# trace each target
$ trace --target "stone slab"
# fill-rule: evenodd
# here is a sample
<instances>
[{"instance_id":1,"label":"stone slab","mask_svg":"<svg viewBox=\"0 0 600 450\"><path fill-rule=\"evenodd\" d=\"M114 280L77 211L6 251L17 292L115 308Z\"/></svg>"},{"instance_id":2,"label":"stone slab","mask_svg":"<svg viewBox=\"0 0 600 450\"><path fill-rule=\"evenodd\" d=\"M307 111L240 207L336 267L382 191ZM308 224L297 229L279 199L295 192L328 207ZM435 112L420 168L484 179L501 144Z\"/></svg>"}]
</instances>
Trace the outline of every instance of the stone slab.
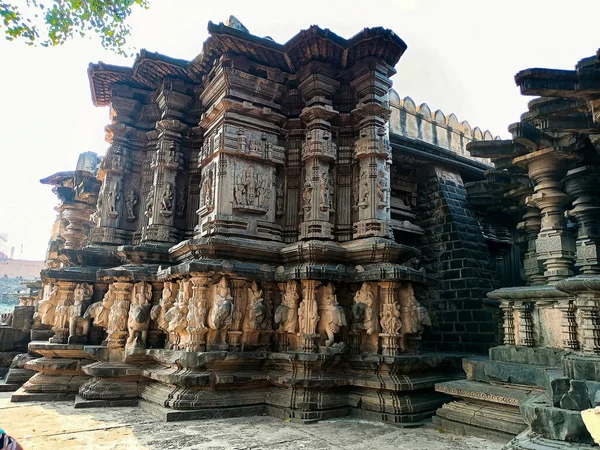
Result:
<instances>
[{"instance_id":1,"label":"stone slab","mask_svg":"<svg viewBox=\"0 0 600 450\"><path fill-rule=\"evenodd\" d=\"M8 383L7 384L5 380L0 380L0 392L12 392L16 391L20 388L21 384L14 384Z\"/></svg>"},{"instance_id":2,"label":"stone slab","mask_svg":"<svg viewBox=\"0 0 600 450\"><path fill-rule=\"evenodd\" d=\"M494 361L521 364L533 365L551 367L562 367L562 359L566 352L561 349L541 347L505 346L490 347L489 354L489 360Z\"/></svg>"},{"instance_id":3,"label":"stone slab","mask_svg":"<svg viewBox=\"0 0 600 450\"><path fill-rule=\"evenodd\" d=\"M497 386L475 381L463 380L457 380L435 384L435 391L458 397L515 406L519 406L520 402L533 392L531 389L526 389L514 388L506 386Z\"/></svg>"},{"instance_id":4,"label":"stone slab","mask_svg":"<svg viewBox=\"0 0 600 450\"><path fill-rule=\"evenodd\" d=\"M449 432L464 436L475 436L487 439L504 444L509 442L514 436L514 435L488 429L484 429L461 422L454 421L435 415L437 416L432 417L432 422L430 426L436 428L440 433Z\"/></svg>"},{"instance_id":5,"label":"stone slab","mask_svg":"<svg viewBox=\"0 0 600 450\"><path fill-rule=\"evenodd\" d=\"M75 393L59 392L52 392L32 393L26 392L21 386L11 397L11 402L43 402L66 401L73 401L75 398Z\"/></svg>"},{"instance_id":6,"label":"stone slab","mask_svg":"<svg viewBox=\"0 0 600 450\"><path fill-rule=\"evenodd\" d=\"M107 400L99 399L91 400L85 399L76 395L73 407L77 409L87 408L110 407L133 407L138 406L138 399L115 399Z\"/></svg>"},{"instance_id":7,"label":"stone slab","mask_svg":"<svg viewBox=\"0 0 600 450\"><path fill-rule=\"evenodd\" d=\"M527 426L521 416L518 408L513 406L507 406L491 403L489 404L475 403L468 401L449 402L437 410L437 416L456 422L462 423L483 429L495 431L512 435L516 435L522 432Z\"/></svg>"},{"instance_id":8,"label":"stone slab","mask_svg":"<svg viewBox=\"0 0 600 450\"><path fill-rule=\"evenodd\" d=\"M216 419L249 416L260 416L265 414L265 405L257 405L229 408L218 408L191 410L175 410L163 407L144 400L140 400L139 405L143 410L166 422L193 420Z\"/></svg>"},{"instance_id":9,"label":"stone slab","mask_svg":"<svg viewBox=\"0 0 600 450\"><path fill-rule=\"evenodd\" d=\"M599 447L592 445L554 440L544 438L530 431L525 431L509 442L502 450L589 450L596 449Z\"/></svg>"}]
</instances>

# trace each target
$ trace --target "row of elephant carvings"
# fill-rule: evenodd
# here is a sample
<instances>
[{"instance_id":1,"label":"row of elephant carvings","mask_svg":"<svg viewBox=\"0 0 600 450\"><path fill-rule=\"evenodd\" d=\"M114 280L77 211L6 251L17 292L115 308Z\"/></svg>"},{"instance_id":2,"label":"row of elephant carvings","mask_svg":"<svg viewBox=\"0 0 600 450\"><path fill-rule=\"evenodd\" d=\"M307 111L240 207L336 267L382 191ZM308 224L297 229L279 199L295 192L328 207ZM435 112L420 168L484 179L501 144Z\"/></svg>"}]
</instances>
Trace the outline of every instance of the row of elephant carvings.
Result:
<instances>
[{"instance_id":1,"label":"row of elephant carvings","mask_svg":"<svg viewBox=\"0 0 600 450\"><path fill-rule=\"evenodd\" d=\"M34 328L42 325L51 326L55 332L52 343L85 343L92 323L107 330L106 346L113 348L145 348L149 330L158 329L166 335L166 349L199 351L221 345L258 344L261 335L268 335L275 331L280 334L314 340L321 331L325 339L325 347L345 348L346 344L335 339L342 327L346 327L350 335L397 337L404 335L420 335L425 325L431 325L427 310L417 302L411 283L379 282L364 282L354 296L348 321L345 309L338 302L334 285L313 280L292 280L278 284L281 294L281 302L273 312L273 283L268 283L267 296L256 281L234 280L235 301L232 295L228 279L223 275L216 284L207 276L197 276L186 279L164 282L160 302L152 306L152 284L148 282L112 282L102 300L92 303L93 286L87 283L57 282L38 303L34 317Z\"/></svg>"}]
</instances>

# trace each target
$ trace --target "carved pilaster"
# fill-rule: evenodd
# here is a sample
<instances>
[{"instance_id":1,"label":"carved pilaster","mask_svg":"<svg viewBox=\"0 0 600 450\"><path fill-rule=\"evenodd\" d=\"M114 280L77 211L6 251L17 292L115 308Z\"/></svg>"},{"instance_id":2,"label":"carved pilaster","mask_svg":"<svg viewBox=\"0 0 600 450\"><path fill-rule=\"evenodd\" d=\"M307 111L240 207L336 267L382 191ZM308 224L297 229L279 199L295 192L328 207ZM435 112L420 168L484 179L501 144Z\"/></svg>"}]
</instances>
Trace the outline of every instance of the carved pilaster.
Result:
<instances>
[{"instance_id":1,"label":"carved pilaster","mask_svg":"<svg viewBox=\"0 0 600 450\"><path fill-rule=\"evenodd\" d=\"M579 342L577 336L577 326L575 308L574 302L569 300L562 301L559 301L554 307L562 312L562 320L561 324L563 340L563 348L567 350L575 350L579 349Z\"/></svg>"},{"instance_id":2,"label":"carved pilaster","mask_svg":"<svg viewBox=\"0 0 600 450\"><path fill-rule=\"evenodd\" d=\"M519 345L530 347L534 347L533 330L533 320L532 315L533 303L529 302L515 302L514 307L513 305L514 310L518 312L519 343Z\"/></svg>"},{"instance_id":3,"label":"carved pilaster","mask_svg":"<svg viewBox=\"0 0 600 450\"><path fill-rule=\"evenodd\" d=\"M316 333L316 329L319 319L317 299L316 300L317 292L320 282L315 280L302 280L302 301L298 309L299 336L300 338L299 350L308 353L317 352L317 345L316 341L318 337Z\"/></svg>"},{"instance_id":4,"label":"carved pilaster","mask_svg":"<svg viewBox=\"0 0 600 450\"><path fill-rule=\"evenodd\" d=\"M397 296L397 291L399 284L395 282L379 282L380 302L380 318L381 332L379 333L381 353L384 355L388 355L392 356L400 353L400 348L405 346L401 342L400 330L402 329L402 324L400 307Z\"/></svg>"},{"instance_id":5,"label":"carved pilaster","mask_svg":"<svg viewBox=\"0 0 600 450\"><path fill-rule=\"evenodd\" d=\"M127 340L128 331L127 326L132 284L125 282L113 282L110 286L110 290L114 295L114 299L108 315L107 331L108 335L107 344L108 348L120 348L124 347Z\"/></svg>"},{"instance_id":6,"label":"carved pilaster","mask_svg":"<svg viewBox=\"0 0 600 450\"><path fill-rule=\"evenodd\" d=\"M248 284L246 280L240 279L233 279L232 281L233 287L233 310L230 330L228 331L230 350L235 351L241 350L242 325L247 305L247 288Z\"/></svg>"},{"instance_id":7,"label":"carved pilaster","mask_svg":"<svg viewBox=\"0 0 600 450\"><path fill-rule=\"evenodd\" d=\"M208 331L206 324L206 320L209 298L208 300L209 284L210 280L208 276L194 276L191 278L192 288L192 297L190 298L187 322L188 324L187 328L190 338L186 349L189 351L206 351L206 335Z\"/></svg>"},{"instance_id":8,"label":"carved pilaster","mask_svg":"<svg viewBox=\"0 0 600 450\"><path fill-rule=\"evenodd\" d=\"M589 295L584 293L579 295L576 301L577 308L579 312L579 329L581 332L581 349L585 354L600 355L600 303L594 294Z\"/></svg>"},{"instance_id":9,"label":"carved pilaster","mask_svg":"<svg viewBox=\"0 0 600 450\"><path fill-rule=\"evenodd\" d=\"M541 220L539 208L527 207L523 216L523 221L518 224L516 228L523 232L525 241L525 250L523 262L525 274L525 278L528 285L540 285L545 284L544 269L542 261L538 259L536 248L536 242L541 226Z\"/></svg>"},{"instance_id":10,"label":"carved pilaster","mask_svg":"<svg viewBox=\"0 0 600 450\"><path fill-rule=\"evenodd\" d=\"M500 307L503 312L503 325L504 341L503 341L505 345L515 345L515 337L514 314L514 303L509 301L501 301Z\"/></svg>"},{"instance_id":11,"label":"carved pilaster","mask_svg":"<svg viewBox=\"0 0 600 450\"><path fill-rule=\"evenodd\" d=\"M67 343L69 332L68 324L69 320L69 310L74 303L74 295L77 284L69 281L57 281L55 285L57 289L56 296L56 306L54 312L54 318L53 329L55 334L49 341L53 343L63 344Z\"/></svg>"}]
</instances>

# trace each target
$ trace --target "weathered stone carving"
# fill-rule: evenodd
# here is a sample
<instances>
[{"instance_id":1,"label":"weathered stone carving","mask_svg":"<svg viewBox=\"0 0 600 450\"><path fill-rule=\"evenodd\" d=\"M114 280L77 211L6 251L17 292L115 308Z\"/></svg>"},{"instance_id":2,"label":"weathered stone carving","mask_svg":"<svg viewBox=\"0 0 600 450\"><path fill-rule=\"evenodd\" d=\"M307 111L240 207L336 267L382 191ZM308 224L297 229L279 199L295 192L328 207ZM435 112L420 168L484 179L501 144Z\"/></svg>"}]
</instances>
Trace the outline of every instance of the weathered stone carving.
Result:
<instances>
[{"instance_id":1,"label":"weathered stone carving","mask_svg":"<svg viewBox=\"0 0 600 450\"><path fill-rule=\"evenodd\" d=\"M84 319L92 318L96 326L108 328L108 320L111 308L116 298L115 290L112 284L109 284L107 292L103 295L103 300L92 304L87 310L84 315Z\"/></svg>"},{"instance_id":2,"label":"weathered stone carving","mask_svg":"<svg viewBox=\"0 0 600 450\"><path fill-rule=\"evenodd\" d=\"M107 215L112 218L117 218L119 214L118 204L121 198L121 185L118 181L114 181L109 190L107 194L108 200L108 210Z\"/></svg>"},{"instance_id":3,"label":"weathered stone carving","mask_svg":"<svg viewBox=\"0 0 600 450\"><path fill-rule=\"evenodd\" d=\"M132 295L127 325L129 334L126 345L127 348L144 348L146 343L150 318L150 303L152 296L152 284L145 282L139 282L134 285Z\"/></svg>"},{"instance_id":4,"label":"weathered stone carving","mask_svg":"<svg viewBox=\"0 0 600 450\"><path fill-rule=\"evenodd\" d=\"M202 185L200 193L200 206L205 208L210 211L214 208L214 172L212 168L211 168L206 171L203 177Z\"/></svg>"},{"instance_id":5,"label":"weathered stone carving","mask_svg":"<svg viewBox=\"0 0 600 450\"><path fill-rule=\"evenodd\" d=\"M160 213L162 216L169 217L172 215L173 202L174 196L174 192L172 183L168 182L165 186L162 196L161 201L161 206Z\"/></svg>"},{"instance_id":6,"label":"weathered stone carving","mask_svg":"<svg viewBox=\"0 0 600 450\"><path fill-rule=\"evenodd\" d=\"M58 285L53 285L50 289L46 291L49 294L43 298L38 304L36 308L36 312L34 315L34 320L38 321L44 325L54 325L55 315L55 309L57 305L58 299Z\"/></svg>"},{"instance_id":7,"label":"weathered stone carving","mask_svg":"<svg viewBox=\"0 0 600 450\"><path fill-rule=\"evenodd\" d=\"M191 351L200 351L205 349L206 345L205 336L209 329L206 325L206 321L208 309L208 301L209 281L208 277L203 276L191 277L192 289L192 297L189 302L187 321L187 330L189 334L189 342L186 348Z\"/></svg>"},{"instance_id":8,"label":"weathered stone carving","mask_svg":"<svg viewBox=\"0 0 600 450\"><path fill-rule=\"evenodd\" d=\"M253 331L265 330L267 327L267 321L269 317L267 307L264 302L263 294L263 290L259 288L258 284L254 280L248 289L248 300L244 323L244 330Z\"/></svg>"},{"instance_id":9,"label":"weathered stone carving","mask_svg":"<svg viewBox=\"0 0 600 450\"><path fill-rule=\"evenodd\" d=\"M233 302L233 298L230 293L230 289L226 278L222 277L217 286L213 302L208 318L208 324L211 329L216 330L225 329L230 326L232 322Z\"/></svg>"},{"instance_id":10,"label":"weathered stone carving","mask_svg":"<svg viewBox=\"0 0 600 450\"><path fill-rule=\"evenodd\" d=\"M130 298L131 284L126 282L114 282L114 300L108 316L107 334L108 332L107 345L110 348L120 348L124 346L127 340L128 322L128 316L130 304Z\"/></svg>"},{"instance_id":11,"label":"weathered stone carving","mask_svg":"<svg viewBox=\"0 0 600 450\"><path fill-rule=\"evenodd\" d=\"M85 343L89 334L90 320L89 318L83 318L90 305L93 292L93 287L86 283L79 283L75 288L73 305L69 307L69 333L68 344L81 342Z\"/></svg>"},{"instance_id":12,"label":"weathered stone carving","mask_svg":"<svg viewBox=\"0 0 600 450\"><path fill-rule=\"evenodd\" d=\"M136 217L135 212L135 207L138 202L138 197L134 189L131 189L128 194L125 200L126 212L126 219L131 222L131 221L135 221Z\"/></svg>"},{"instance_id":13,"label":"weathered stone carving","mask_svg":"<svg viewBox=\"0 0 600 450\"><path fill-rule=\"evenodd\" d=\"M187 330L188 322L187 318L188 314L188 308L189 301L192 296L192 285L190 280L180 280L177 299L173 306L165 313L164 320L169 323L167 329L169 333L169 348L174 349L184 349L188 340L188 332Z\"/></svg>"},{"instance_id":14,"label":"weathered stone carving","mask_svg":"<svg viewBox=\"0 0 600 450\"><path fill-rule=\"evenodd\" d=\"M166 333L167 337L166 345L169 346L168 338L169 334L168 328L169 324L165 317L166 313L172 308L175 302L176 298L177 287L176 283L166 281L163 286L162 295L158 305L155 305L151 310L151 319L156 321L159 329Z\"/></svg>"},{"instance_id":15,"label":"weathered stone carving","mask_svg":"<svg viewBox=\"0 0 600 450\"><path fill-rule=\"evenodd\" d=\"M315 343L317 336L316 331L316 327L319 320L318 307L316 297L316 291L320 282L313 280L302 280L303 297L298 310L299 335L301 338L301 347L304 352L313 352L317 349Z\"/></svg>"},{"instance_id":16,"label":"weathered stone carving","mask_svg":"<svg viewBox=\"0 0 600 450\"><path fill-rule=\"evenodd\" d=\"M374 304L374 296L371 290L371 285L367 282L363 282L362 286L356 293L354 297L354 304L352 309L353 319L353 330L364 330L367 335L371 335L377 332L377 315Z\"/></svg>"},{"instance_id":17,"label":"weathered stone carving","mask_svg":"<svg viewBox=\"0 0 600 450\"><path fill-rule=\"evenodd\" d=\"M151 218L153 214L154 193L154 190L152 186L151 188L147 195L146 200L146 206L145 213L146 217Z\"/></svg>"},{"instance_id":18,"label":"weathered stone carving","mask_svg":"<svg viewBox=\"0 0 600 450\"><path fill-rule=\"evenodd\" d=\"M186 208L187 198L186 190L183 188L177 191L177 199L176 203L177 213L177 217L184 217Z\"/></svg>"},{"instance_id":19,"label":"weathered stone carving","mask_svg":"<svg viewBox=\"0 0 600 450\"><path fill-rule=\"evenodd\" d=\"M327 211L330 206L331 206L330 201L330 187L328 170L325 171L320 174L320 209L323 211Z\"/></svg>"},{"instance_id":20,"label":"weathered stone carving","mask_svg":"<svg viewBox=\"0 0 600 450\"><path fill-rule=\"evenodd\" d=\"M280 331L286 333L296 333L298 330L298 309L300 298L298 291L298 283L294 280L288 280L286 284L280 285L280 288L283 292L283 303L277 307L275 314L275 323L279 330Z\"/></svg>"},{"instance_id":21,"label":"weathered stone carving","mask_svg":"<svg viewBox=\"0 0 600 450\"><path fill-rule=\"evenodd\" d=\"M323 293L324 313L323 318L327 335L326 347L331 347L335 341L335 334L339 332L341 327L347 326L347 319L343 308L339 305L333 284L330 282L323 287L324 291Z\"/></svg>"}]
</instances>

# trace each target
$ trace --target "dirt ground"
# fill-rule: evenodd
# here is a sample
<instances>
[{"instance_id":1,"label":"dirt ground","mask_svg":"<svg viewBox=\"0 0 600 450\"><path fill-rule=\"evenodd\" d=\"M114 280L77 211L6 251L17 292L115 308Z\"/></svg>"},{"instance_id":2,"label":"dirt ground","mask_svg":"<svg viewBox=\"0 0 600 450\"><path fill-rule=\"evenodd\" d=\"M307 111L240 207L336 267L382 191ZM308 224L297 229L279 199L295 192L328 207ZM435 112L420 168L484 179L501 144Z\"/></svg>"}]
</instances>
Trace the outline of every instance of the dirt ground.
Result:
<instances>
[{"instance_id":1,"label":"dirt ground","mask_svg":"<svg viewBox=\"0 0 600 450\"><path fill-rule=\"evenodd\" d=\"M138 408L106 408L74 409L70 402L43 403L10 403L10 393L0 393L0 427L20 442L26 450L61 449L101 449L105 450L172 449L200 449L225 450L266 449L273 450L326 449L431 450L498 450L503 446L478 438L469 438L446 433L430 428L403 429L395 426L352 419L340 419L305 425L287 422L267 416L212 420L164 423Z\"/></svg>"}]
</instances>

